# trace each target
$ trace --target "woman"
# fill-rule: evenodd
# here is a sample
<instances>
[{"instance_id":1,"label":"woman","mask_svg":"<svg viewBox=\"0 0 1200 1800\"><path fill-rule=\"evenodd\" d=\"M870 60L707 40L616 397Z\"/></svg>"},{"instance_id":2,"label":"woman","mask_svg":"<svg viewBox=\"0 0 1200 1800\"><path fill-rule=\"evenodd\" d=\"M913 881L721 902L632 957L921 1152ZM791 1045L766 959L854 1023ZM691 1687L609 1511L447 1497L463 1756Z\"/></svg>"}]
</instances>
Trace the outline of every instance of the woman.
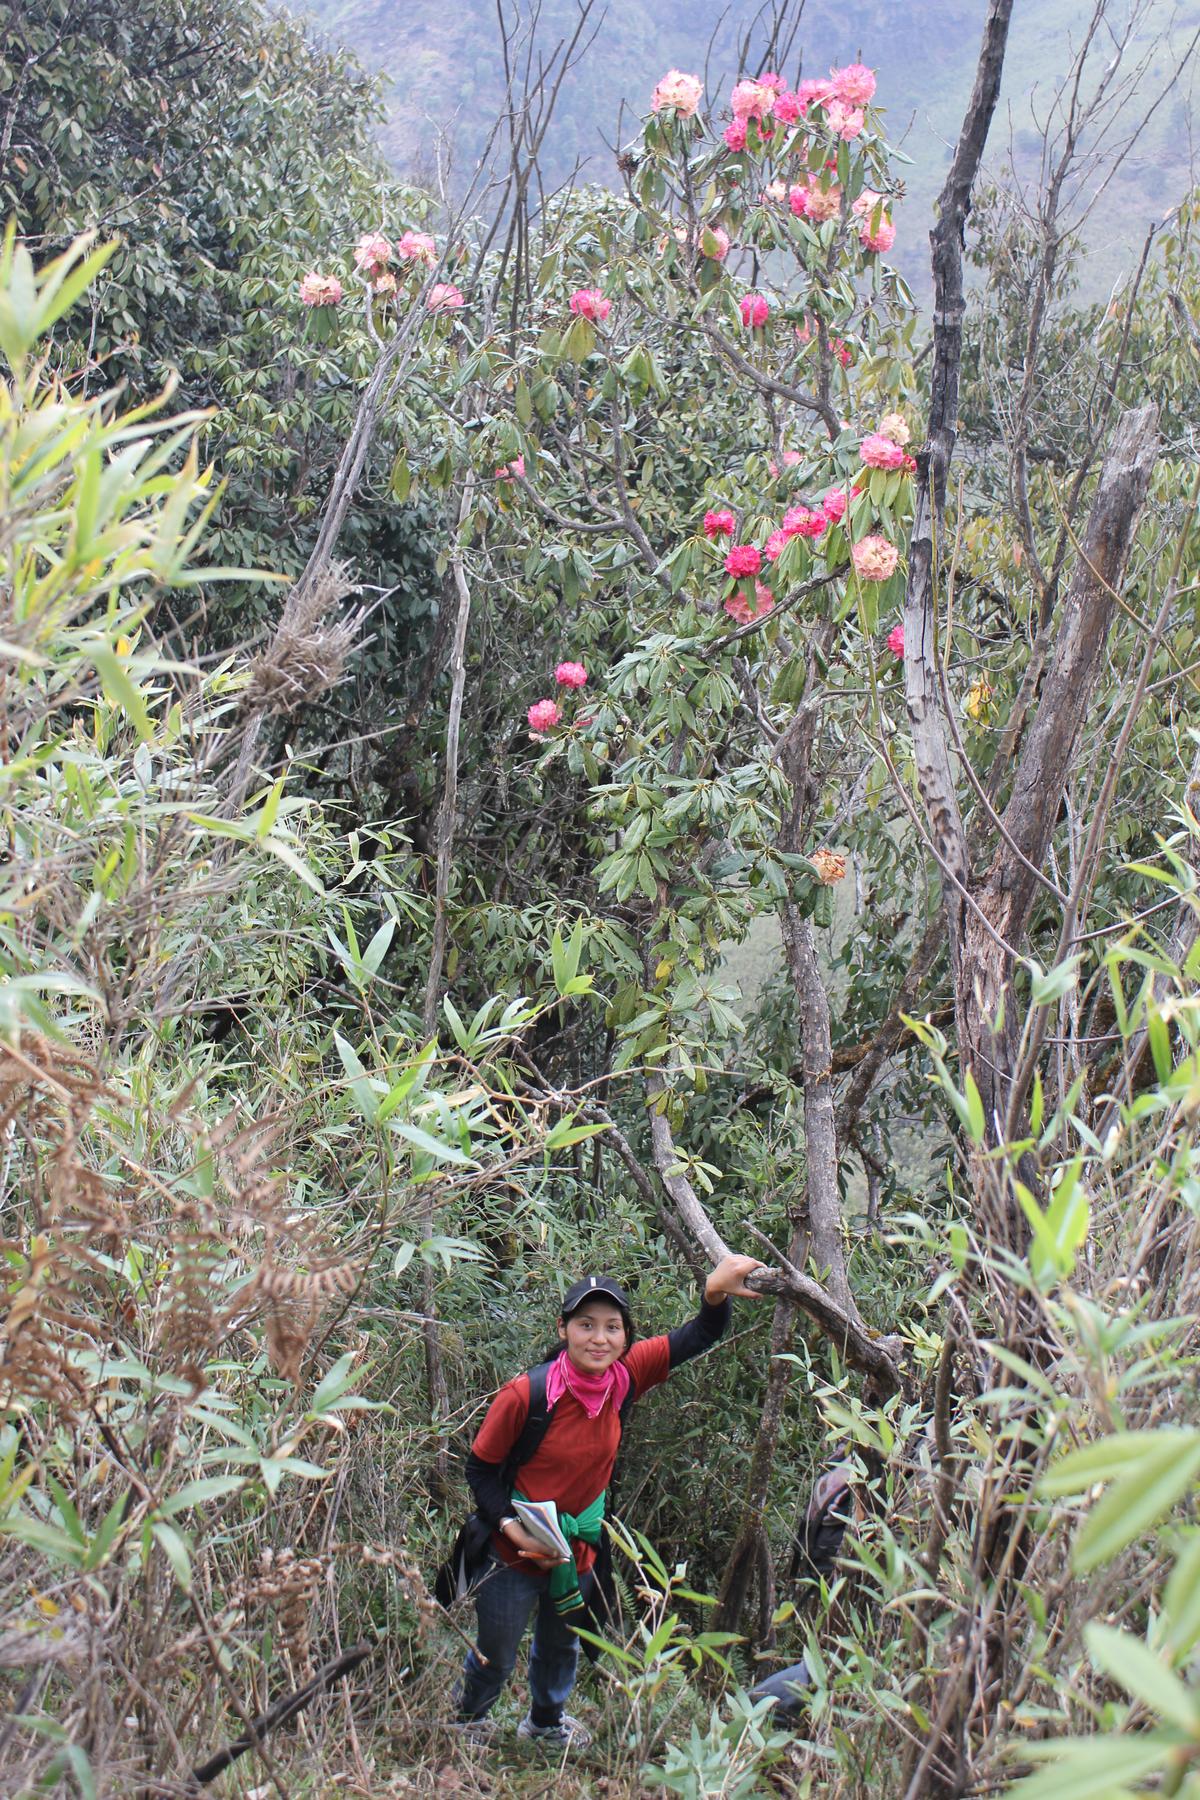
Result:
<instances>
[{"instance_id":1,"label":"woman","mask_svg":"<svg viewBox=\"0 0 1200 1800\"><path fill-rule=\"evenodd\" d=\"M456 1728L477 1735L515 1665L519 1645L532 1613L537 1615L529 1662L530 1710L518 1728L518 1736L583 1747L591 1734L563 1709L575 1681L579 1642L571 1616L582 1622L596 1546L602 1535L603 1506L629 1405L722 1337L729 1323L731 1295L749 1295L745 1277L762 1265L751 1257L729 1255L708 1276L700 1309L692 1320L666 1334L635 1342L626 1291L608 1276L586 1276L567 1291L557 1327L562 1348L552 1361L502 1386L473 1444L466 1471L480 1518L493 1528L487 1563L474 1589L478 1623L477 1645L466 1655ZM574 1564L554 1563L513 1513L513 1495L524 1501L553 1500L575 1553Z\"/></svg>"}]
</instances>

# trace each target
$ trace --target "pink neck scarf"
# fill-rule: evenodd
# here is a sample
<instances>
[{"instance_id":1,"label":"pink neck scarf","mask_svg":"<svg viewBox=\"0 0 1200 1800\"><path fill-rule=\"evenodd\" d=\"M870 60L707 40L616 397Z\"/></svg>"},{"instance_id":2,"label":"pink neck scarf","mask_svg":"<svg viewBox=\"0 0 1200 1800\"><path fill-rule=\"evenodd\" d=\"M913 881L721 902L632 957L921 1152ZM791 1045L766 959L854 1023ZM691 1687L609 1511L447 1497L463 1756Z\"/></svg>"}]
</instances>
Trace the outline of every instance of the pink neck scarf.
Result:
<instances>
[{"instance_id":1,"label":"pink neck scarf","mask_svg":"<svg viewBox=\"0 0 1200 1800\"><path fill-rule=\"evenodd\" d=\"M551 1365L547 1375L546 1390L547 1406L552 1409L565 1392L569 1392L583 1407L589 1418L597 1418L608 1400L612 1400L614 1409L619 1410L629 1391L631 1379L628 1369L620 1362L616 1362L601 1374L593 1375L581 1371L571 1362L568 1351L564 1349Z\"/></svg>"}]
</instances>

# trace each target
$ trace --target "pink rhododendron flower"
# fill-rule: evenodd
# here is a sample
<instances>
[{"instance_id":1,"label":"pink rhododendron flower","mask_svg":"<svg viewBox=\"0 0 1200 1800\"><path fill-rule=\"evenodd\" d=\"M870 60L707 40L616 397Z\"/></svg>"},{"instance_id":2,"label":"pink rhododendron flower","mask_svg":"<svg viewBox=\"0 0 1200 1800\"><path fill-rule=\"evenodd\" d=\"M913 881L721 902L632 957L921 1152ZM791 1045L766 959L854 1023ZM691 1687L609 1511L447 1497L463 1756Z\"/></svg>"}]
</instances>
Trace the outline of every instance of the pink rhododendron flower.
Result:
<instances>
[{"instance_id":1,"label":"pink rhododendron flower","mask_svg":"<svg viewBox=\"0 0 1200 1800\"><path fill-rule=\"evenodd\" d=\"M525 460L522 453L507 465L495 469L495 479L509 481L518 478L523 478L525 474Z\"/></svg>"},{"instance_id":2,"label":"pink rhododendron flower","mask_svg":"<svg viewBox=\"0 0 1200 1800\"><path fill-rule=\"evenodd\" d=\"M827 79L806 79L800 83L796 90L796 97L802 113L806 114L812 105L826 105L833 96L833 87Z\"/></svg>"},{"instance_id":3,"label":"pink rhododendron flower","mask_svg":"<svg viewBox=\"0 0 1200 1800\"><path fill-rule=\"evenodd\" d=\"M910 429L902 414L891 412L882 417L879 426L879 433L900 445L905 445L909 442L911 435Z\"/></svg>"},{"instance_id":4,"label":"pink rhododendron flower","mask_svg":"<svg viewBox=\"0 0 1200 1800\"><path fill-rule=\"evenodd\" d=\"M776 97L776 91L772 82L743 79L736 84L732 91L730 103L734 118L745 121L751 118L764 119L772 112Z\"/></svg>"},{"instance_id":5,"label":"pink rhododendron flower","mask_svg":"<svg viewBox=\"0 0 1200 1800\"><path fill-rule=\"evenodd\" d=\"M842 367L847 367L853 359L851 350L844 340L838 337L831 337L830 343L833 354Z\"/></svg>"},{"instance_id":6,"label":"pink rhododendron flower","mask_svg":"<svg viewBox=\"0 0 1200 1800\"><path fill-rule=\"evenodd\" d=\"M559 723L562 715L559 707L552 699L543 699L530 706L527 712L528 723L535 733L541 734L551 729Z\"/></svg>"},{"instance_id":7,"label":"pink rhododendron flower","mask_svg":"<svg viewBox=\"0 0 1200 1800\"><path fill-rule=\"evenodd\" d=\"M916 459L910 454L905 453L901 467L905 473L915 473L917 466Z\"/></svg>"},{"instance_id":8,"label":"pink rhododendron flower","mask_svg":"<svg viewBox=\"0 0 1200 1800\"><path fill-rule=\"evenodd\" d=\"M781 527L773 531L767 538L764 549L767 560L773 563L780 557L789 540L788 533Z\"/></svg>"},{"instance_id":9,"label":"pink rhododendron flower","mask_svg":"<svg viewBox=\"0 0 1200 1800\"><path fill-rule=\"evenodd\" d=\"M732 595L724 602L724 609L730 617L741 624L748 624L759 618L766 616L773 608L775 602L773 592L760 582L755 582L755 601L751 603L741 591Z\"/></svg>"},{"instance_id":10,"label":"pink rhododendron flower","mask_svg":"<svg viewBox=\"0 0 1200 1800\"><path fill-rule=\"evenodd\" d=\"M898 624L892 628L887 639L888 648L897 658L903 658L905 646L903 624Z\"/></svg>"},{"instance_id":11,"label":"pink rhododendron flower","mask_svg":"<svg viewBox=\"0 0 1200 1800\"><path fill-rule=\"evenodd\" d=\"M876 91L876 76L870 68L858 63L831 70L829 84L836 98L848 106L861 107L870 103Z\"/></svg>"},{"instance_id":12,"label":"pink rhododendron flower","mask_svg":"<svg viewBox=\"0 0 1200 1800\"><path fill-rule=\"evenodd\" d=\"M864 123L864 112L859 108L850 107L840 100L835 99L830 102L827 111L828 128L843 141L851 141L861 133Z\"/></svg>"},{"instance_id":13,"label":"pink rhododendron flower","mask_svg":"<svg viewBox=\"0 0 1200 1800\"><path fill-rule=\"evenodd\" d=\"M723 536L731 536L736 528L736 519L734 513L727 509L705 511L703 523L704 535L711 540Z\"/></svg>"},{"instance_id":14,"label":"pink rhododendron flower","mask_svg":"<svg viewBox=\"0 0 1200 1800\"><path fill-rule=\"evenodd\" d=\"M355 268L361 273L371 276L381 273L392 262L392 247L388 238L380 232L372 232L361 235L354 251Z\"/></svg>"},{"instance_id":15,"label":"pink rhododendron flower","mask_svg":"<svg viewBox=\"0 0 1200 1800\"><path fill-rule=\"evenodd\" d=\"M788 537L799 536L809 538L820 536L827 527L828 521L823 512L800 505L787 509L782 522L782 528Z\"/></svg>"},{"instance_id":16,"label":"pink rhododendron flower","mask_svg":"<svg viewBox=\"0 0 1200 1800\"><path fill-rule=\"evenodd\" d=\"M587 680L587 671L583 664L573 661L563 661L556 667L555 678L558 685L575 689L582 688Z\"/></svg>"},{"instance_id":17,"label":"pink rhododendron flower","mask_svg":"<svg viewBox=\"0 0 1200 1800\"><path fill-rule=\"evenodd\" d=\"M595 322L602 322L607 318L611 310L611 301L605 297L599 289L589 288L581 288L573 292L569 299L569 310L574 314Z\"/></svg>"},{"instance_id":18,"label":"pink rhododendron flower","mask_svg":"<svg viewBox=\"0 0 1200 1800\"><path fill-rule=\"evenodd\" d=\"M671 68L660 80L654 90L652 98L652 110L656 113L665 107L673 107L681 117L692 117L697 110L703 94L703 83L695 76Z\"/></svg>"},{"instance_id":19,"label":"pink rhododendron flower","mask_svg":"<svg viewBox=\"0 0 1200 1800\"><path fill-rule=\"evenodd\" d=\"M460 289L454 283L438 283L431 288L426 299L426 308L432 312L447 312L460 309L465 305L465 299Z\"/></svg>"},{"instance_id":20,"label":"pink rhododendron flower","mask_svg":"<svg viewBox=\"0 0 1200 1800\"><path fill-rule=\"evenodd\" d=\"M895 227L891 220L885 217L880 222L876 230L871 231L867 225L860 229L860 241L867 250L873 253L884 254L888 253L894 244L896 232Z\"/></svg>"},{"instance_id":21,"label":"pink rhododendron flower","mask_svg":"<svg viewBox=\"0 0 1200 1800\"><path fill-rule=\"evenodd\" d=\"M799 451L791 450L784 450L782 453L782 460L784 465L790 467L798 466L802 460L802 455Z\"/></svg>"},{"instance_id":22,"label":"pink rhododendron flower","mask_svg":"<svg viewBox=\"0 0 1200 1800\"><path fill-rule=\"evenodd\" d=\"M865 248L871 251L885 253L890 250L895 238L895 228L883 207L883 196L866 188L854 202L853 211L859 222L859 238Z\"/></svg>"},{"instance_id":23,"label":"pink rhododendron flower","mask_svg":"<svg viewBox=\"0 0 1200 1800\"><path fill-rule=\"evenodd\" d=\"M391 270L386 270L374 276L370 283L372 293L378 298L386 298L395 294L398 286L396 276Z\"/></svg>"},{"instance_id":24,"label":"pink rhododendron flower","mask_svg":"<svg viewBox=\"0 0 1200 1800\"><path fill-rule=\"evenodd\" d=\"M766 297L759 294L747 294L741 299L740 308L743 325L751 329L765 327L769 318L770 304Z\"/></svg>"},{"instance_id":25,"label":"pink rhododendron flower","mask_svg":"<svg viewBox=\"0 0 1200 1800\"><path fill-rule=\"evenodd\" d=\"M860 447L860 459L869 467L885 470L893 470L902 466L904 459L904 450L894 440L879 433L867 435Z\"/></svg>"},{"instance_id":26,"label":"pink rhododendron flower","mask_svg":"<svg viewBox=\"0 0 1200 1800\"><path fill-rule=\"evenodd\" d=\"M728 232L720 226L709 226L702 229L699 243L699 247L702 254L718 262L724 261L729 251L731 242Z\"/></svg>"},{"instance_id":27,"label":"pink rhododendron flower","mask_svg":"<svg viewBox=\"0 0 1200 1800\"><path fill-rule=\"evenodd\" d=\"M807 184L795 184L790 189L788 197L790 209L796 217L802 218L808 215L808 204L809 188Z\"/></svg>"},{"instance_id":28,"label":"pink rhododendron flower","mask_svg":"<svg viewBox=\"0 0 1200 1800\"><path fill-rule=\"evenodd\" d=\"M299 297L302 304L309 307L338 304L343 296L342 283L335 277L322 275L314 271L310 271L299 282Z\"/></svg>"},{"instance_id":29,"label":"pink rhododendron flower","mask_svg":"<svg viewBox=\"0 0 1200 1800\"><path fill-rule=\"evenodd\" d=\"M822 507L826 517L831 523L837 523L843 518L847 509L847 496L843 487L831 487L825 494L822 501Z\"/></svg>"},{"instance_id":30,"label":"pink rhododendron flower","mask_svg":"<svg viewBox=\"0 0 1200 1800\"><path fill-rule=\"evenodd\" d=\"M761 554L757 547L750 545L737 545L730 549L725 559L725 570L732 578L741 578L759 573L761 566Z\"/></svg>"},{"instance_id":31,"label":"pink rhododendron flower","mask_svg":"<svg viewBox=\"0 0 1200 1800\"><path fill-rule=\"evenodd\" d=\"M397 242L396 249L397 255L403 261L431 266L437 261L437 249L435 240L430 234L406 230Z\"/></svg>"},{"instance_id":32,"label":"pink rhododendron flower","mask_svg":"<svg viewBox=\"0 0 1200 1800\"><path fill-rule=\"evenodd\" d=\"M796 123L802 115L803 109L797 93L785 91L777 95L773 110L775 118L785 125Z\"/></svg>"},{"instance_id":33,"label":"pink rhododendron flower","mask_svg":"<svg viewBox=\"0 0 1200 1800\"><path fill-rule=\"evenodd\" d=\"M747 140L747 128L745 120L735 119L724 129L723 138L730 151L739 152L745 149Z\"/></svg>"},{"instance_id":34,"label":"pink rhododendron flower","mask_svg":"<svg viewBox=\"0 0 1200 1800\"><path fill-rule=\"evenodd\" d=\"M763 203L779 203L786 199L788 194L787 185L781 180L776 179L770 183L763 193L762 198Z\"/></svg>"},{"instance_id":35,"label":"pink rhododendron flower","mask_svg":"<svg viewBox=\"0 0 1200 1800\"><path fill-rule=\"evenodd\" d=\"M898 548L879 534L870 534L852 546L851 556L855 568L861 580L872 581L883 581L889 578L896 568L899 556Z\"/></svg>"}]
</instances>

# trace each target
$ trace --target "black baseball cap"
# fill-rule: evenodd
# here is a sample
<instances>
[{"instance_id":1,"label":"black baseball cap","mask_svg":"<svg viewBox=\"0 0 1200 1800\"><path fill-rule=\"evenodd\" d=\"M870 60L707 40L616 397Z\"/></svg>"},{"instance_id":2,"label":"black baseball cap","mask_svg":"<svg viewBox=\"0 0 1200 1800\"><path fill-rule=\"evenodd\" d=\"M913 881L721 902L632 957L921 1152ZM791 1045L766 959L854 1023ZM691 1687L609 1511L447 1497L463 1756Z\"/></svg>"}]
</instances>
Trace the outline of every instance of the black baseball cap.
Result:
<instances>
[{"instance_id":1,"label":"black baseball cap","mask_svg":"<svg viewBox=\"0 0 1200 1800\"><path fill-rule=\"evenodd\" d=\"M602 1295L609 1298L627 1315L631 1309L628 1294L613 1278L602 1275L590 1275L582 1278L570 1287L563 1298L561 1313L564 1318L568 1317L594 1296Z\"/></svg>"}]
</instances>

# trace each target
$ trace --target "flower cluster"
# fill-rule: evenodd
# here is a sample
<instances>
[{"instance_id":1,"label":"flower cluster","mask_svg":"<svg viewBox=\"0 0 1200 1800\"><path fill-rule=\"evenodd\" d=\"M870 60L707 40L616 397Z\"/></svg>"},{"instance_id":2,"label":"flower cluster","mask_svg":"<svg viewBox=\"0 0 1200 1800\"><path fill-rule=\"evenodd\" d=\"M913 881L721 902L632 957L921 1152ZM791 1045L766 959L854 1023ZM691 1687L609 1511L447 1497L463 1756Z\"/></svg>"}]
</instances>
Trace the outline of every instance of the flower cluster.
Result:
<instances>
[{"instance_id":1,"label":"flower cluster","mask_svg":"<svg viewBox=\"0 0 1200 1800\"><path fill-rule=\"evenodd\" d=\"M656 114L664 108L673 108L680 117L689 118L696 113L703 95L703 83L695 76L671 68L660 80L654 90L652 98L652 109Z\"/></svg>"},{"instance_id":2,"label":"flower cluster","mask_svg":"<svg viewBox=\"0 0 1200 1800\"><path fill-rule=\"evenodd\" d=\"M437 259L437 249L435 239L428 234L409 230L403 233L396 245L396 254L402 262L419 263L432 267Z\"/></svg>"},{"instance_id":3,"label":"flower cluster","mask_svg":"<svg viewBox=\"0 0 1200 1800\"><path fill-rule=\"evenodd\" d=\"M391 265L396 262L411 268L431 268L438 260L437 244L432 236L421 231L406 230L394 244L383 231L366 232L360 236L353 253L355 269L369 284L377 297L396 293L397 279ZM446 310L463 304L461 294L458 300L433 305L431 310ZM444 294L458 294L459 290L450 284L440 284L432 291Z\"/></svg>"},{"instance_id":4,"label":"flower cluster","mask_svg":"<svg viewBox=\"0 0 1200 1800\"><path fill-rule=\"evenodd\" d=\"M724 611L739 624L748 624L767 615L774 607L774 593L761 582L755 580L755 597L752 603L741 590L737 591L724 601Z\"/></svg>"},{"instance_id":5,"label":"flower cluster","mask_svg":"<svg viewBox=\"0 0 1200 1800\"><path fill-rule=\"evenodd\" d=\"M881 582L890 578L898 564L899 554L896 546L879 534L871 534L864 537L852 546L851 555L854 568L862 581Z\"/></svg>"},{"instance_id":6,"label":"flower cluster","mask_svg":"<svg viewBox=\"0 0 1200 1800\"><path fill-rule=\"evenodd\" d=\"M758 329L766 326L770 313L770 303L764 295L752 293L741 297L740 309L743 326L749 329Z\"/></svg>"},{"instance_id":7,"label":"flower cluster","mask_svg":"<svg viewBox=\"0 0 1200 1800\"><path fill-rule=\"evenodd\" d=\"M299 284L299 298L302 304L308 307L339 304L343 296L342 284L336 277L323 275L311 270L302 279Z\"/></svg>"},{"instance_id":8,"label":"flower cluster","mask_svg":"<svg viewBox=\"0 0 1200 1800\"><path fill-rule=\"evenodd\" d=\"M904 628L902 623L893 627L887 638L887 645L892 654L898 658L903 658L905 649Z\"/></svg>"},{"instance_id":9,"label":"flower cluster","mask_svg":"<svg viewBox=\"0 0 1200 1800\"><path fill-rule=\"evenodd\" d=\"M465 304L465 299L460 289L454 283L437 283L431 287L426 299L427 310L438 313L460 310Z\"/></svg>"},{"instance_id":10,"label":"flower cluster","mask_svg":"<svg viewBox=\"0 0 1200 1800\"><path fill-rule=\"evenodd\" d=\"M563 717L562 709L554 699L544 698L529 706L526 716L531 731L539 736L544 735L560 723ZM588 677L585 665L578 661L566 660L556 665L555 679L560 689L579 690L586 684Z\"/></svg>"},{"instance_id":11,"label":"flower cluster","mask_svg":"<svg viewBox=\"0 0 1200 1800\"><path fill-rule=\"evenodd\" d=\"M845 854L822 846L814 851L810 859L822 885L832 885L844 879L847 871L847 859Z\"/></svg>"},{"instance_id":12,"label":"flower cluster","mask_svg":"<svg viewBox=\"0 0 1200 1800\"><path fill-rule=\"evenodd\" d=\"M611 309L611 301L605 297L599 289L589 288L579 288L572 293L568 303L570 312L593 322L602 322L607 319Z\"/></svg>"},{"instance_id":13,"label":"flower cluster","mask_svg":"<svg viewBox=\"0 0 1200 1800\"><path fill-rule=\"evenodd\" d=\"M735 545L728 552L725 559L725 571L731 578L740 579L758 574L762 565L761 551L753 545Z\"/></svg>"},{"instance_id":14,"label":"flower cluster","mask_svg":"<svg viewBox=\"0 0 1200 1800\"><path fill-rule=\"evenodd\" d=\"M736 528L736 519L734 513L727 509L705 511L703 523L704 534L710 540L724 536L732 536Z\"/></svg>"},{"instance_id":15,"label":"flower cluster","mask_svg":"<svg viewBox=\"0 0 1200 1800\"><path fill-rule=\"evenodd\" d=\"M884 416L877 432L866 435L860 446L860 457L865 466L888 471L901 470L908 474L916 470L916 460L903 449L911 435L909 426L901 414L893 412Z\"/></svg>"},{"instance_id":16,"label":"flower cluster","mask_svg":"<svg viewBox=\"0 0 1200 1800\"><path fill-rule=\"evenodd\" d=\"M495 469L495 479L502 481L511 481L525 476L526 469L524 455L520 454L508 464Z\"/></svg>"},{"instance_id":17,"label":"flower cluster","mask_svg":"<svg viewBox=\"0 0 1200 1800\"><path fill-rule=\"evenodd\" d=\"M895 239L895 227L885 209L884 196L865 188L855 201L852 210L858 225L859 238L864 248L873 253L886 253L891 250Z\"/></svg>"}]
</instances>

